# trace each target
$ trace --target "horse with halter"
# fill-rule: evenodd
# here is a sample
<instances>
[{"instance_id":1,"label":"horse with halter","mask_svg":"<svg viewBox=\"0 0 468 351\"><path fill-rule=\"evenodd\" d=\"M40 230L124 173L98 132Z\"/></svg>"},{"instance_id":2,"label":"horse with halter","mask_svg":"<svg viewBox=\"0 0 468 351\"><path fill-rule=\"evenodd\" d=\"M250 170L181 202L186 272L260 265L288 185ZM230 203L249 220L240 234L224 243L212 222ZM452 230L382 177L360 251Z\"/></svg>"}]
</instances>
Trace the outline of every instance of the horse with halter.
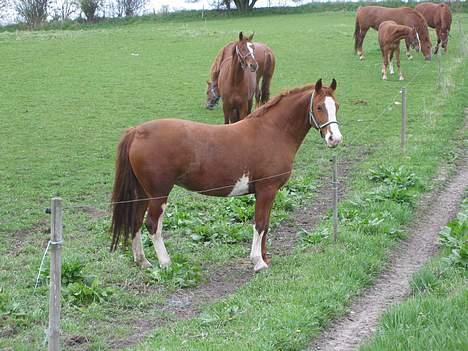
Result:
<instances>
[{"instance_id":1,"label":"horse with halter","mask_svg":"<svg viewBox=\"0 0 468 351\"><path fill-rule=\"evenodd\" d=\"M337 84L334 79L329 87L322 86L321 78L313 85L309 85L280 94L238 123L230 125L212 125L177 119L162 119L147 122L126 131L118 146L117 153L115 179L112 196L113 209L111 230L113 234L111 250L116 249L122 236L125 242L131 237L134 261L143 268L151 266L143 251L140 228L143 224L146 212L146 223L160 266L168 266L171 262L162 238L163 217L169 194L175 185L206 195L222 197L255 194L255 223L253 227L253 239L250 256L255 272L267 268L266 244L270 213L277 191L289 180L295 156L310 128L317 129L329 147L336 147L342 139L336 118L338 107L334 95Z\"/></svg>"},{"instance_id":2,"label":"horse with halter","mask_svg":"<svg viewBox=\"0 0 468 351\"><path fill-rule=\"evenodd\" d=\"M223 99L223 109L225 124L234 123L240 121L251 112L252 108L256 85L256 72L258 68L258 64L255 58L255 47L251 40L253 36L247 37L240 31L239 39L232 47L231 53L223 61L220 66L218 81L219 96Z\"/></svg>"},{"instance_id":3,"label":"horse with halter","mask_svg":"<svg viewBox=\"0 0 468 351\"><path fill-rule=\"evenodd\" d=\"M382 22L389 20L396 22L397 24L404 25L415 28L420 45L419 46L426 60L431 60L431 42L426 21L420 13L413 9L408 7L392 8L388 8L377 6L367 6L363 7L359 7L356 14L355 29L354 35L355 43L355 50L362 60L364 57L362 45L366 34L370 27L377 30ZM408 58L411 58L409 43L407 41L406 45Z\"/></svg>"},{"instance_id":4,"label":"horse with halter","mask_svg":"<svg viewBox=\"0 0 468 351\"><path fill-rule=\"evenodd\" d=\"M452 18L451 11L449 5L442 3L438 4L430 3L421 3L415 6L415 10L421 13L426 20L429 27L436 29L437 43L433 54L437 54L439 49L440 44L442 43L442 47L446 53L447 52L448 38L451 27Z\"/></svg>"},{"instance_id":5,"label":"horse with halter","mask_svg":"<svg viewBox=\"0 0 468 351\"><path fill-rule=\"evenodd\" d=\"M272 50L265 43L254 42L255 56L258 66L256 73L256 88L255 97L257 106L261 106L269 100L270 96L270 86L272 77L274 73L276 61ZM219 51L212 64L210 72L210 79L207 83L207 98L206 109L213 109L219 100L220 98L218 86L218 79L220 71L220 67L225 58L231 55L235 42L230 42Z\"/></svg>"},{"instance_id":6,"label":"horse with halter","mask_svg":"<svg viewBox=\"0 0 468 351\"><path fill-rule=\"evenodd\" d=\"M413 45L418 45L417 34L415 28L397 24L395 21L385 21L380 24L378 32L378 38L383 60L382 69L382 79L387 80L387 67L390 62L390 74L394 74L392 61L394 52L395 53L399 76L399 80L405 80L401 72L400 63L400 39L406 39Z\"/></svg>"}]
</instances>

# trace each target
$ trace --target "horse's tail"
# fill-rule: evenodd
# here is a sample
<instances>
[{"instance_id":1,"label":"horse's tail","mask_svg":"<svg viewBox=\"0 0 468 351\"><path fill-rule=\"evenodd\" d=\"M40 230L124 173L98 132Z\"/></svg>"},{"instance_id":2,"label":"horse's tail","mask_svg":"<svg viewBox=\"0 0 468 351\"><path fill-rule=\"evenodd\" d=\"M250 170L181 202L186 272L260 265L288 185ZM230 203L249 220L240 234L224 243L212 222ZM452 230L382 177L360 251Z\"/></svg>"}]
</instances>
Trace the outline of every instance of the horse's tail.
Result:
<instances>
[{"instance_id":1,"label":"horse's tail","mask_svg":"<svg viewBox=\"0 0 468 351\"><path fill-rule=\"evenodd\" d=\"M266 56L265 64L263 72L263 76L261 86L261 90L260 105L262 105L269 101L270 95L270 87L271 81L275 68L275 60L273 54L269 51L267 55Z\"/></svg>"},{"instance_id":2,"label":"horse's tail","mask_svg":"<svg viewBox=\"0 0 468 351\"><path fill-rule=\"evenodd\" d=\"M122 234L126 243L130 236L135 234L141 224L141 220L138 216L137 209L141 204L137 203L138 195L143 193L143 189L133 171L129 158L129 149L135 137L136 128L132 128L126 131L119 144L117 150L116 167L114 185L112 195L112 222L111 227L112 235L111 252L116 249Z\"/></svg>"},{"instance_id":3,"label":"horse's tail","mask_svg":"<svg viewBox=\"0 0 468 351\"><path fill-rule=\"evenodd\" d=\"M359 7L356 12L355 26L355 30L353 35L354 41L354 46L355 52L356 54L358 49L359 43L359 36L360 30L359 19L359 11L361 8Z\"/></svg>"}]
</instances>

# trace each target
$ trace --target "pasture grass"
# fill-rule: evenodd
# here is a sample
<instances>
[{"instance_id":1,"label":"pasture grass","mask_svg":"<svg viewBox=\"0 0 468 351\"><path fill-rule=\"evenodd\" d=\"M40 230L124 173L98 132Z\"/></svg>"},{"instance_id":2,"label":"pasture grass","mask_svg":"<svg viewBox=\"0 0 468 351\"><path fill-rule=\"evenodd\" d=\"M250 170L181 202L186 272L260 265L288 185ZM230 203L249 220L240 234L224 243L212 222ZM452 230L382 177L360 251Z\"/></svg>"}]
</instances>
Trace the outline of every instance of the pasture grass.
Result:
<instances>
[{"instance_id":1,"label":"pasture grass","mask_svg":"<svg viewBox=\"0 0 468 351\"><path fill-rule=\"evenodd\" d=\"M352 202L362 201L370 206L359 209L371 215L362 219L366 229L342 225L339 243L330 242L330 222L325 218L315 241L302 241L294 255L274 258L271 270L255 277L235 294L203 309L200 317L161 328L139 349L266 349L301 349L333 317L343 312L349 299L370 283L381 268L394 241L404 235L402 225L410 221L417 198L428 188L439 165L453 162L459 140L463 138L463 105L466 100L466 71L458 50L459 36L452 32L449 54L442 57L448 80L447 94L439 94L437 86L437 64L424 62L419 54L412 62L402 61L406 82L380 80L380 55L374 31L365 40L366 60L362 63L353 54L354 13L344 12L201 21L153 23L75 31L0 33L1 72L0 107L0 165L0 302L0 348L22 350L41 347L47 322L47 287L33 288L41 256L48 239L48 217L42 212L53 196L63 196L65 203L65 241L63 256L65 262L83 261L83 275L96 277L102 289L111 288L109 300L82 306L63 300L62 327L66 348L113 349L110 339L132 337L132 326L145 320L173 321L176 317L162 310L168 295L178 287L172 277L188 281L197 276L195 267L202 267L200 281L203 285L203 266L228 264L232 259L247 258L251 233L252 198L227 199L206 198L177 189L170 196L165 234L169 253L180 257L181 268L176 273L160 274L135 268L129 251L108 252L108 204L113 178L115 148L123 129L153 118L176 117L211 123L223 123L222 110L204 110L204 90L211 62L220 47L237 37L239 31L256 31L256 39L272 47L278 60L271 93L324 79L327 84L335 77L338 82L337 97L341 104L338 117L345 142L338 150L328 150L315 132L310 133L299 152L291 182L278 196L272 219L272 229L307 199L313 199L319 177L330 173L329 157L335 152L342 163L361 157L350 182L351 195L343 206L353 207ZM388 197L381 185L368 178L379 165L405 168L414 173L422 185L406 189L403 204ZM400 87L408 87L409 140L405 156L399 151ZM146 247L147 257L155 263L152 247ZM465 29L468 17L460 15Z\"/></svg>"},{"instance_id":2,"label":"pasture grass","mask_svg":"<svg viewBox=\"0 0 468 351\"><path fill-rule=\"evenodd\" d=\"M466 198L457 219L441 231L440 236L443 248L440 254L415 274L411 283L412 291L411 297L406 301L390 309L382 318L375 336L364 346L360 348L361 351L408 350L465 350L468 346L468 330L466 323L468 316L468 290L466 285L468 257L467 253L468 245L468 202ZM449 238L459 244L454 246L445 240Z\"/></svg>"}]
</instances>

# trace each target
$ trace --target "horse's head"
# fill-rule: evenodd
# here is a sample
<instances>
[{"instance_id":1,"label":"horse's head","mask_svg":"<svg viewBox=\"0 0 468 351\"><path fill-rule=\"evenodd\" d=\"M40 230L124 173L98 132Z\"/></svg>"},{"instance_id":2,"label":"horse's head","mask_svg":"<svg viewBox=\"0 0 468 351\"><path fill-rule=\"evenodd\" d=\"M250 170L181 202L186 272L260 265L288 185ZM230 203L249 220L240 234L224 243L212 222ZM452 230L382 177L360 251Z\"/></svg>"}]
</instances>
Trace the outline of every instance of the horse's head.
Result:
<instances>
[{"instance_id":1,"label":"horse's head","mask_svg":"<svg viewBox=\"0 0 468 351\"><path fill-rule=\"evenodd\" d=\"M316 82L314 90L312 93L308 117L310 125L319 131L329 147L335 147L341 142L342 138L336 118L336 113L339 107L334 96L334 92L336 89L337 84L335 79L333 79L330 87L326 87L322 86L322 80L320 79Z\"/></svg>"},{"instance_id":2,"label":"horse's head","mask_svg":"<svg viewBox=\"0 0 468 351\"><path fill-rule=\"evenodd\" d=\"M419 38L419 36L415 28L413 27L410 32L407 38L409 43L410 47L414 49L418 52L420 51L421 45Z\"/></svg>"},{"instance_id":3,"label":"horse's head","mask_svg":"<svg viewBox=\"0 0 468 351\"><path fill-rule=\"evenodd\" d=\"M218 102L220 98L220 96L217 87L213 82L207 81L207 92L206 90L207 97L206 108L211 110L215 107Z\"/></svg>"},{"instance_id":4,"label":"horse's head","mask_svg":"<svg viewBox=\"0 0 468 351\"><path fill-rule=\"evenodd\" d=\"M237 55L238 59L240 62L241 66L244 70L248 69L254 73L258 68L258 64L255 58L255 47L252 41L254 34L253 34L248 37L244 36L241 31L239 34L239 41L236 43L234 55Z\"/></svg>"},{"instance_id":5,"label":"horse's head","mask_svg":"<svg viewBox=\"0 0 468 351\"><path fill-rule=\"evenodd\" d=\"M432 46L430 37L426 34L428 33L423 34L421 31L416 33L417 37L420 42L420 48L426 60L430 61L432 57ZM427 24L426 27L427 28ZM426 30L427 33L427 29Z\"/></svg>"}]
</instances>

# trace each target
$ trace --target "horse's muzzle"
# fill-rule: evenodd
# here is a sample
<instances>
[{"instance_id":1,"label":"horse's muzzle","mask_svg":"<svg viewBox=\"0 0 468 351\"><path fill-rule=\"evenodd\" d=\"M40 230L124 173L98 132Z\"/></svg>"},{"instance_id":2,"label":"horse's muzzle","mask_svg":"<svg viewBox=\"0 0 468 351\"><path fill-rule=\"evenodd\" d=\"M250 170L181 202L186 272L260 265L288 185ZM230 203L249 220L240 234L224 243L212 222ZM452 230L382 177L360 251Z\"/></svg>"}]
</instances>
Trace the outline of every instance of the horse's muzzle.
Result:
<instances>
[{"instance_id":1,"label":"horse's muzzle","mask_svg":"<svg viewBox=\"0 0 468 351\"><path fill-rule=\"evenodd\" d=\"M432 55L427 55L429 56L425 56L425 60L427 61L431 61L432 57Z\"/></svg>"}]
</instances>

